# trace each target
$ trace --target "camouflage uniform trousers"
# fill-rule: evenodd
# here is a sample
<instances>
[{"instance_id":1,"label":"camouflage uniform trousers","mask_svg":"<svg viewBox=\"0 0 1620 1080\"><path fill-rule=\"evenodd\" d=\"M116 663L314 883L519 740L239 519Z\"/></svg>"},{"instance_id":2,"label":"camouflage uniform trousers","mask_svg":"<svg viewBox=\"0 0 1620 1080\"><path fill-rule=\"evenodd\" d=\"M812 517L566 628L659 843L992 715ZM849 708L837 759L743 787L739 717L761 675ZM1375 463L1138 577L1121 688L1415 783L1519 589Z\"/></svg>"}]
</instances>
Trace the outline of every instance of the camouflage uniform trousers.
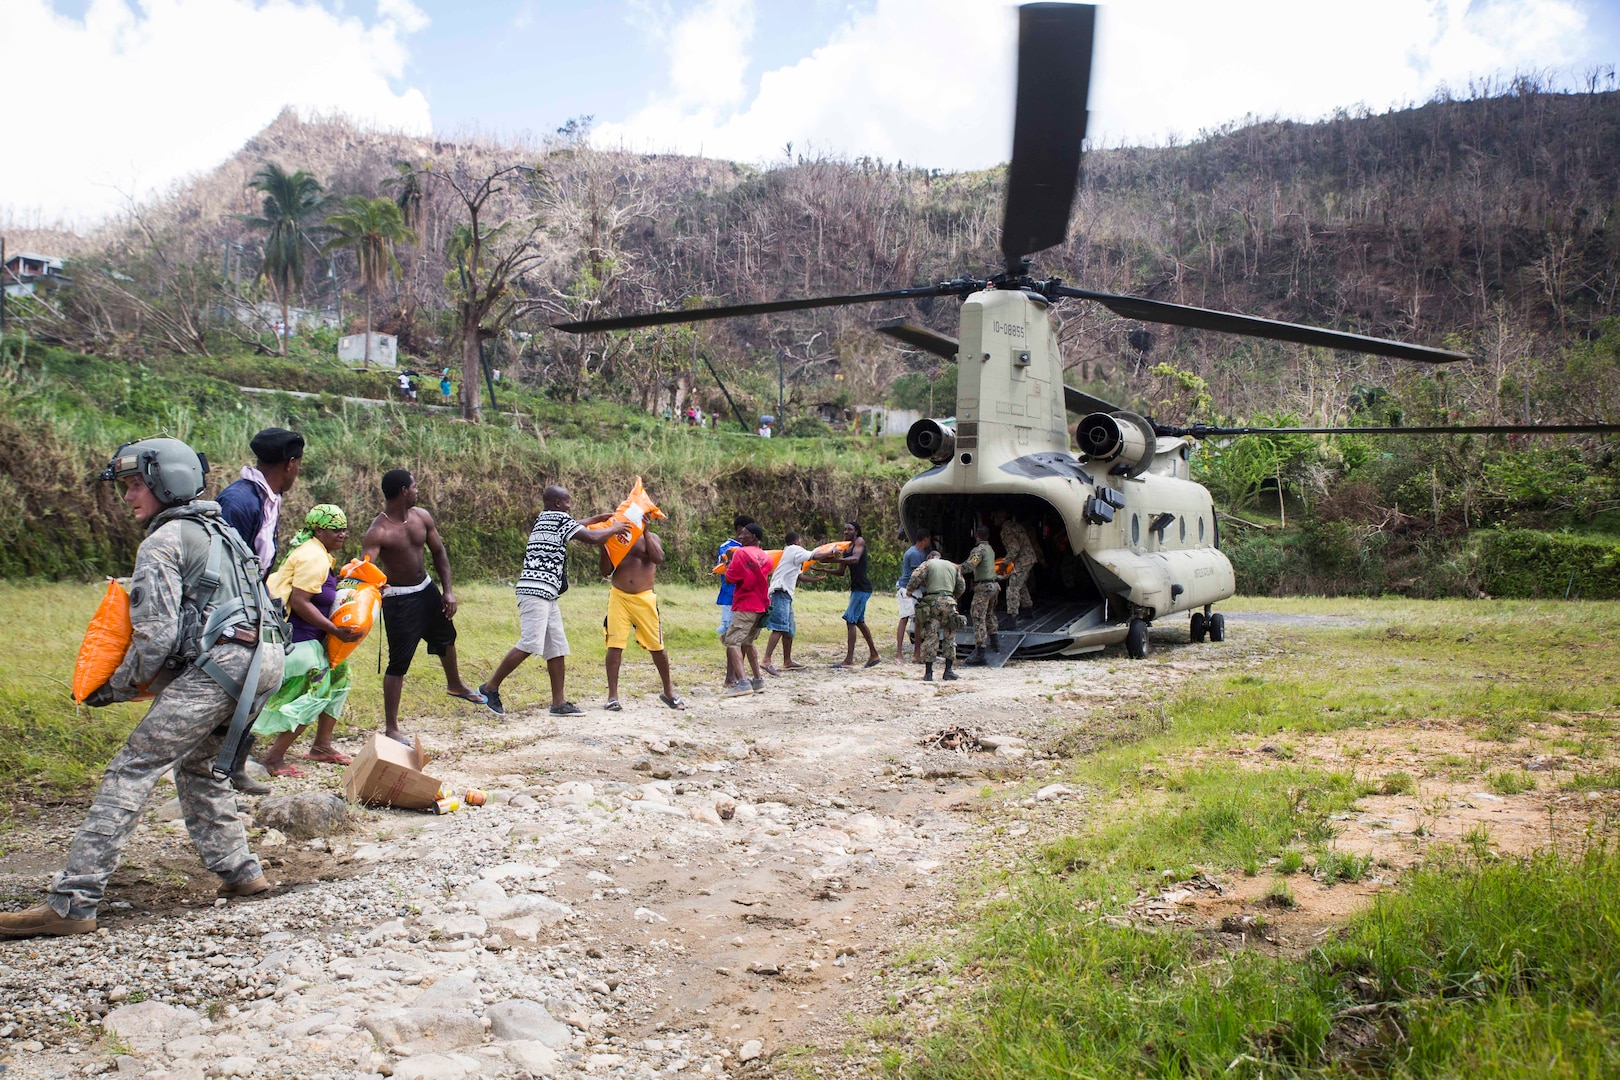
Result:
<instances>
[{"instance_id":1,"label":"camouflage uniform trousers","mask_svg":"<svg viewBox=\"0 0 1620 1080\"><path fill-rule=\"evenodd\" d=\"M931 664L942 654L947 662L954 663L956 656L956 646L955 637L960 618L955 598L948 595L926 596L919 601L916 609L917 631L921 646L921 654L924 664Z\"/></svg>"},{"instance_id":2,"label":"camouflage uniform trousers","mask_svg":"<svg viewBox=\"0 0 1620 1080\"><path fill-rule=\"evenodd\" d=\"M187 665L154 699L152 706L109 765L85 820L74 837L65 869L54 878L46 901L58 914L68 918L94 918L106 886L160 776L172 766L183 819L203 864L229 884L245 883L263 873L258 859L251 852L229 780L215 780L211 771L224 738L215 730L229 722L237 704L218 683L196 666ZM237 680L245 677L254 650L222 643L214 653L224 671ZM265 647L257 693L273 690L280 682L285 657L279 646Z\"/></svg>"},{"instance_id":3,"label":"camouflage uniform trousers","mask_svg":"<svg viewBox=\"0 0 1620 1080\"><path fill-rule=\"evenodd\" d=\"M995 604L1000 591L1000 585L992 580L975 584L971 605L970 623L974 631L975 645L981 649L985 647L990 636L998 632L998 624L995 613Z\"/></svg>"},{"instance_id":4,"label":"camouflage uniform trousers","mask_svg":"<svg viewBox=\"0 0 1620 1080\"><path fill-rule=\"evenodd\" d=\"M1033 560L1026 562L1019 562L1008 576L1007 589L1007 608L1009 615L1016 618L1022 608L1033 608L1033 602L1027 587L1027 582L1033 569Z\"/></svg>"}]
</instances>

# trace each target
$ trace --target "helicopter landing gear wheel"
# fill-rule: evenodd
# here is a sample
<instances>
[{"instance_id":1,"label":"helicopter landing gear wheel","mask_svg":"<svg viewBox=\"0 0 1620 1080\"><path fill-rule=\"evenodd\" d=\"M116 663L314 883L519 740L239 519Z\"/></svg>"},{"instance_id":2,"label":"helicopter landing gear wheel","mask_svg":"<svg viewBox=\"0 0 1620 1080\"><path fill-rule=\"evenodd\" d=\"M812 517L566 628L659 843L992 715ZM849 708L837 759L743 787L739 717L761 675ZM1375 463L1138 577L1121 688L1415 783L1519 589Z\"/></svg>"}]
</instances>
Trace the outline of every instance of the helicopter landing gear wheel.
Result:
<instances>
[{"instance_id":1,"label":"helicopter landing gear wheel","mask_svg":"<svg viewBox=\"0 0 1620 1080\"><path fill-rule=\"evenodd\" d=\"M1189 635L1191 643L1200 643L1204 641L1208 628L1208 623L1205 615L1201 612L1194 612L1190 617Z\"/></svg>"},{"instance_id":2,"label":"helicopter landing gear wheel","mask_svg":"<svg viewBox=\"0 0 1620 1080\"><path fill-rule=\"evenodd\" d=\"M1149 654L1148 624L1144 620L1137 618L1130 621L1126 641L1126 646L1129 657L1133 659L1143 659Z\"/></svg>"},{"instance_id":3,"label":"helicopter landing gear wheel","mask_svg":"<svg viewBox=\"0 0 1620 1080\"><path fill-rule=\"evenodd\" d=\"M1209 616L1207 629L1210 642L1223 642L1225 638L1225 620L1223 614L1217 613Z\"/></svg>"}]
</instances>

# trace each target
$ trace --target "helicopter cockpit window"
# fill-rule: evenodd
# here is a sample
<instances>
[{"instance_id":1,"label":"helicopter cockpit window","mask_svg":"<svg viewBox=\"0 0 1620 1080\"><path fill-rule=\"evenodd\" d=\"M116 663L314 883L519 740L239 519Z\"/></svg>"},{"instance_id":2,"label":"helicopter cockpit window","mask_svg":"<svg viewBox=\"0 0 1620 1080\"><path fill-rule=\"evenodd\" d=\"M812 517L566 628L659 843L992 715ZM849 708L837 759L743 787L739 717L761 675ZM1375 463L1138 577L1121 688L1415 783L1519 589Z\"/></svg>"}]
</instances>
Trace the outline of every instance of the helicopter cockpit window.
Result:
<instances>
[{"instance_id":1,"label":"helicopter cockpit window","mask_svg":"<svg viewBox=\"0 0 1620 1080\"><path fill-rule=\"evenodd\" d=\"M1180 540L1184 543L1187 537L1187 527L1185 518L1183 515L1180 519L1179 533L1180 531Z\"/></svg>"},{"instance_id":2,"label":"helicopter cockpit window","mask_svg":"<svg viewBox=\"0 0 1620 1080\"><path fill-rule=\"evenodd\" d=\"M1203 517L1201 515L1198 519L1198 538L1201 543L1205 537L1205 526Z\"/></svg>"},{"instance_id":3,"label":"helicopter cockpit window","mask_svg":"<svg viewBox=\"0 0 1620 1080\"><path fill-rule=\"evenodd\" d=\"M1140 519L1138 514L1132 514L1132 542L1134 546L1140 544Z\"/></svg>"}]
</instances>

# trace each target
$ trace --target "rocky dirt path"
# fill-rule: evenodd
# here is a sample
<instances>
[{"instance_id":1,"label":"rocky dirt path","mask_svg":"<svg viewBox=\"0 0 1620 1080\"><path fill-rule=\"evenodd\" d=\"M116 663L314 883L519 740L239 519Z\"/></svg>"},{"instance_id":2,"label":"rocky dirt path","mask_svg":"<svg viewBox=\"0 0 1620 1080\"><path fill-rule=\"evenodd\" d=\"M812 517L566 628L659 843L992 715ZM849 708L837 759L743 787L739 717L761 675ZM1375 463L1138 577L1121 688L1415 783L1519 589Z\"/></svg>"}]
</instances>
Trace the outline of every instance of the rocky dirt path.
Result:
<instances>
[{"instance_id":1,"label":"rocky dirt path","mask_svg":"<svg viewBox=\"0 0 1620 1080\"><path fill-rule=\"evenodd\" d=\"M1113 659L1022 663L997 672L971 669L957 684L923 684L913 666L842 672L818 666L771 681L765 694L732 701L695 693L684 716L639 701L620 714L592 711L563 725L541 711L510 716L505 722L419 721L418 728L448 789L486 788L490 804L442 816L390 810L353 812L350 830L303 842L266 830L254 842L282 890L264 901L218 902L169 807L149 812L113 885L97 936L0 944L0 1060L8 1076L66 1076L115 1071L156 1080L197 1080L214 1076L435 1078L553 1076L864 1074L862 1018L880 1005L886 968L910 947L954 932L956 884L991 843L1001 795L1038 808L1053 769L1051 742L1210 668L1246 662L1265 649L1263 627L1221 646L1182 646L1166 626L1148 664ZM6 907L34 902L83 810L65 806L9 837L0 882ZM967 753L922 745L929 735L958 726L1014 739L998 751ZM311 793L334 789L335 771L300 782Z\"/></svg>"}]
</instances>

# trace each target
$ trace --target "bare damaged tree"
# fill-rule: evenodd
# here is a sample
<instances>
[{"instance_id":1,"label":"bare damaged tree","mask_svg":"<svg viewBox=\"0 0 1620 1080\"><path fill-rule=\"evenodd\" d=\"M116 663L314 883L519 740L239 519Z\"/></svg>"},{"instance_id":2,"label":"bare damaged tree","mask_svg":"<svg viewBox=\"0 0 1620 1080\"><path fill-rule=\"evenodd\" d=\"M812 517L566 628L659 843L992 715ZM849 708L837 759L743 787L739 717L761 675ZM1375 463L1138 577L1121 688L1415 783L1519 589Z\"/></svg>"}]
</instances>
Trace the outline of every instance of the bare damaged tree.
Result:
<instances>
[{"instance_id":1,"label":"bare damaged tree","mask_svg":"<svg viewBox=\"0 0 1620 1080\"><path fill-rule=\"evenodd\" d=\"M458 200L466 219L453 230L447 253L456 269L459 283L453 290L462 378L460 400L463 419L481 422L481 341L496 336L517 313L522 296L516 285L546 259L536 244L542 220L535 211L540 173L530 166L509 165L484 175L469 174L459 163L448 171L425 167L421 175L434 180Z\"/></svg>"}]
</instances>

